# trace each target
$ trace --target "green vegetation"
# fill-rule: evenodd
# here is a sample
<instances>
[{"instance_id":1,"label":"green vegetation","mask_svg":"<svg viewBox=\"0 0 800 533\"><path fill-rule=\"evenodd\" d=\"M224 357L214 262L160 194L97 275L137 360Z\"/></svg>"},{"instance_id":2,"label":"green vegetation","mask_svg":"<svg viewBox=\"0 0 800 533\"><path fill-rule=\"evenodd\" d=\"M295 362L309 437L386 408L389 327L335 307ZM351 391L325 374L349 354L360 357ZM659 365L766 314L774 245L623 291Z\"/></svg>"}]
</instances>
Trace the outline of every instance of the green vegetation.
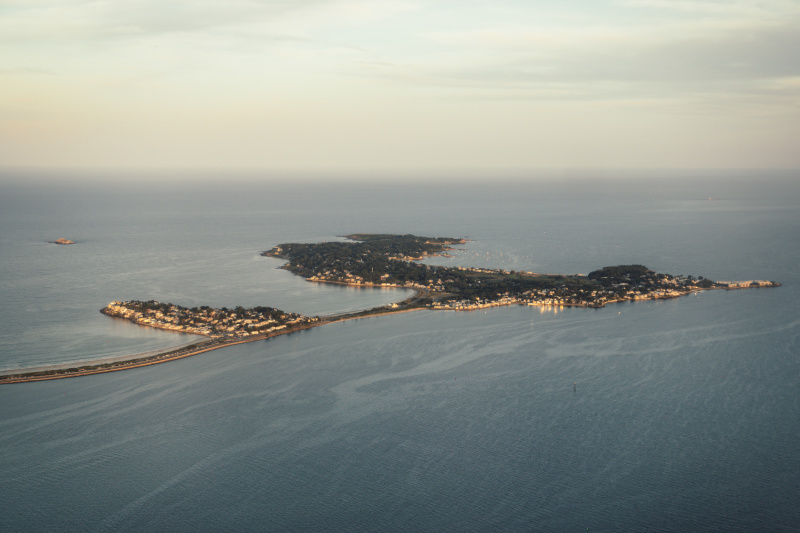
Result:
<instances>
[{"instance_id":1,"label":"green vegetation","mask_svg":"<svg viewBox=\"0 0 800 533\"><path fill-rule=\"evenodd\" d=\"M609 266L589 273L588 278L594 280L602 280L606 279L610 280L637 279L647 278L654 273L646 267L642 265L621 265L619 266Z\"/></svg>"},{"instance_id":2,"label":"green vegetation","mask_svg":"<svg viewBox=\"0 0 800 533\"><path fill-rule=\"evenodd\" d=\"M467 242L457 238L382 234L351 234L348 241L317 243L313 244L293 243L282 244L261 254L287 259L286 269L313 281L415 288L429 292L431 307L470 308L501 303L527 303L537 305L567 305L601 307L610 301L674 297L700 288L725 287L707 279L659 274L642 265L609 266L592 272L587 276L573 275L544 275L488 269L444 267L419 263L419 259L446 252L452 244Z\"/></svg>"},{"instance_id":3,"label":"green vegetation","mask_svg":"<svg viewBox=\"0 0 800 533\"><path fill-rule=\"evenodd\" d=\"M466 242L461 239L419 237L411 235L379 235L355 234L347 237L354 240L343 242L327 242L310 244L296 243L283 244L261 254L287 259L289 261L285 268L299 275L310 278L323 277L328 281L336 281L350 283L357 281L375 284L386 283L425 282L429 273L429 267L412 262L412 260L444 252L452 244Z\"/></svg>"}]
</instances>

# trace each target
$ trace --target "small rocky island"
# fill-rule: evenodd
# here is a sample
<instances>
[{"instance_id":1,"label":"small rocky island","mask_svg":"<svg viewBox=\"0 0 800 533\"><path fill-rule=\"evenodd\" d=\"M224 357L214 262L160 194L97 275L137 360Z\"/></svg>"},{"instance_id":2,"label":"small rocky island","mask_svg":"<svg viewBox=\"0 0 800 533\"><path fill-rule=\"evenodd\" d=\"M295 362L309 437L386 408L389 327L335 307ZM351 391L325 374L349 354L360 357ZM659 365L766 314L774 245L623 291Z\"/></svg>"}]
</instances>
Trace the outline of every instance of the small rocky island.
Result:
<instances>
[{"instance_id":1,"label":"small rocky island","mask_svg":"<svg viewBox=\"0 0 800 533\"><path fill-rule=\"evenodd\" d=\"M65 238L60 238L54 241L47 241L54 244L65 245L75 244L75 241L70 240Z\"/></svg>"}]
</instances>

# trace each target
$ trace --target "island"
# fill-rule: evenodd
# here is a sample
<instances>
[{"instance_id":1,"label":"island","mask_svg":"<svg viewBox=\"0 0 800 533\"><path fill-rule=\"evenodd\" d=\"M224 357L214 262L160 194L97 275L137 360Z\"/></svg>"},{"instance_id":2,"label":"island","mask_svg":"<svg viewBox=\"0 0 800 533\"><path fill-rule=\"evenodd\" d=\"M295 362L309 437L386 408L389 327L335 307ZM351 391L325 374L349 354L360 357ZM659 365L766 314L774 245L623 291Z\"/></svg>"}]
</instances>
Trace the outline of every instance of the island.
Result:
<instances>
[{"instance_id":1,"label":"island","mask_svg":"<svg viewBox=\"0 0 800 533\"><path fill-rule=\"evenodd\" d=\"M60 238L54 241L47 241L54 244L65 245L75 244L75 241L70 240L65 238Z\"/></svg>"},{"instance_id":2,"label":"island","mask_svg":"<svg viewBox=\"0 0 800 533\"><path fill-rule=\"evenodd\" d=\"M394 287L414 290L413 296L399 302L366 310L321 317L310 317L269 307L236 308L187 307L155 301L113 301L101 310L103 314L144 326L208 337L205 341L151 355L101 364L88 363L70 368L0 375L0 384L73 377L120 370L167 362L231 345L265 339L339 321L422 309L464 311L507 305L578 307L598 309L617 302L675 298L698 291L718 289L728 290L781 286L778 282L762 280L731 281L715 281L702 277L662 274L637 264L604 267L586 274L546 274L522 271L468 267L449 267L423 263L423 259L446 254L457 246L468 242L461 238L384 234L350 234L344 240L318 243L284 243L260 254L284 260L283 268L312 282L369 287Z\"/></svg>"}]
</instances>

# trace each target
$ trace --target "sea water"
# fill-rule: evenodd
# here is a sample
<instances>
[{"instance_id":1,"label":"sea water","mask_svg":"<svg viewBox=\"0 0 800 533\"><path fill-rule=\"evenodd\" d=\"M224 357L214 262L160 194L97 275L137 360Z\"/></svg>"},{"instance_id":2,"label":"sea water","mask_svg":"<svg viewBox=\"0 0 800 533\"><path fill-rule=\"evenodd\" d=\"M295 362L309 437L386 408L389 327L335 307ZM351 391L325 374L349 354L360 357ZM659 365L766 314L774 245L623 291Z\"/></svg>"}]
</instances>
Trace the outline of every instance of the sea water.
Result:
<instances>
[{"instance_id":1,"label":"sea water","mask_svg":"<svg viewBox=\"0 0 800 533\"><path fill-rule=\"evenodd\" d=\"M172 363L102 375L0 387L0 491L3 531L353 531L419 530L608 531L793 531L800 525L800 303L799 193L795 179L721 176L696 180L643 176L651 181L621 180L406 184L335 183L181 187L150 190L127 186L49 188L9 182L2 188L2 306L0 366L18 368L139 353L192 340L184 336L141 328L97 313L109 300L152 298L187 305L266 305L313 315L381 305L406 296L398 291L352 290L309 283L278 268L281 262L257 254L281 242L331 240L353 232L390 232L465 237L471 241L432 263L563 273L584 273L610 264L641 263L657 271L727 280L772 279L784 283L777 289L705 292L673 300L616 304L599 310L510 307L463 313L425 311L339 323L273 339L227 348ZM79 241L68 247L45 243L60 236Z\"/></svg>"}]
</instances>

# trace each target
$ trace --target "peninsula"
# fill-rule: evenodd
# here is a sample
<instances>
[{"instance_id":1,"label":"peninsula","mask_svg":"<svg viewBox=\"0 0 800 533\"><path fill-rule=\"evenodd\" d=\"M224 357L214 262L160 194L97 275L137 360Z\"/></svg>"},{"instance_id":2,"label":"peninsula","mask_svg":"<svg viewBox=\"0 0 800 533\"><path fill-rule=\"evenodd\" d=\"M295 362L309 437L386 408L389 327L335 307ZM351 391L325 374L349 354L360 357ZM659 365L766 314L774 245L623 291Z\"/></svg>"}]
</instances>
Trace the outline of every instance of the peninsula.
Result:
<instances>
[{"instance_id":1,"label":"peninsula","mask_svg":"<svg viewBox=\"0 0 800 533\"><path fill-rule=\"evenodd\" d=\"M599 308L609 303L636 300L674 298L699 290L714 289L736 289L756 287L777 287L779 283L762 280L739 282L714 281L701 277L659 274L641 265L625 265L605 267L585 275L540 274L527 271L438 266L419 263L419 259L445 253L455 244L465 244L464 239L419 237L411 235L352 234L347 236L348 241L311 244L292 243L279 245L261 254L288 260L283 268L314 282L339 283L351 285L411 288L428 294L417 303L421 306L436 309L467 310L490 306L515 304L573 306Z\"/></svg>"},{"instance_id":2,"label":"peninsula","mask_svg":"<svg viewBox=\"0 0 800 533\"><path fill-rule=\"evenodd\" d=\"M367 310L324 317L309 317L268 307L217 309L206 306L189 308L155 301L113 301L100 311L104 314L145 326L208 337L209 340L143 357L101 364L87 364L71 368L0 375L0 384L81 376L161 363L236 344L264 339L338 321L422 309L464 311L504 305L516 305L601 308L610 303L640 300L674 298L697 291L715 289L738 289L781 286L775 281L755 280L734 282L714 281L701 277L657 273L641 265L625 265L605 267L585 275L542 274L525 271L439 266L424 263L419 260L453 251L453 246L467 243L466 239L386 234L351 234L343 241L316 243L285 243L266 251L262 255L286 260L282 267L313 282L371 287L395 287L415 290L414 296L400 302Z\"/></svg>"}]
</instances>

